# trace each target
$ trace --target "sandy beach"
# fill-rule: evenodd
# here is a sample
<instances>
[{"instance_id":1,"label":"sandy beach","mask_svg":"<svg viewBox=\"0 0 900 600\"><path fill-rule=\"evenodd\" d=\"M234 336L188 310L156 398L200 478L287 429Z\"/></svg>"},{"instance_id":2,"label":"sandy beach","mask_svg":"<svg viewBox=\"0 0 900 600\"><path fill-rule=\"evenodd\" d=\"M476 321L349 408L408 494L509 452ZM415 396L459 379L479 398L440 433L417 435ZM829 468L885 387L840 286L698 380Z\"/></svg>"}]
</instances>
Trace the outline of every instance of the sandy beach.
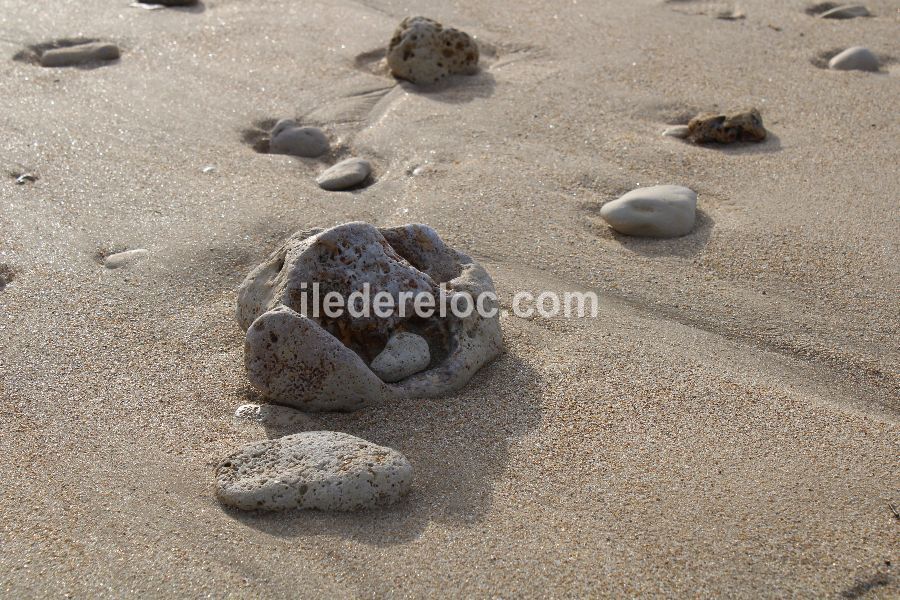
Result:
<instances>
[{"instance_id":1,"label":"sandy beach","mask_svg":"<svg viewBox=\"0 0 900 600\"><path fill-rule=\"evenodd\" d=\"M764 0L729 2L597 1L206 0L192 7L145 10L125 0L0 1L0 395L4 415L0 422L0 595L7 597L491 597L794 597L895 598L900 596L900 310L900 120L900 9L891 0L866 0L871 17L829 21L806 13L811 2ZM594 291L602 300L597 319L500 317L506 351L458 392L439 399L412 398L347 413L303 413L285 427L266 427L233 418L238 405L265 401L246 379L243 332L235 319L236 290L246 275L295 231L353 221L389 226L424 223L489 271L505 309L516 291ZM394 506L349 513L307 511L252 513L225 507L214 496L216 464L244 443L313 429L346 432L402 452L416 469L410 495ZM381 60L397 23L409 15L428 16L472 34L481 50L480 70L425 89L390 77ZM601 205L635 188L659 184L685 185L698 193L698 222L685 238L649 239L615 234L599 215ZM762 144L695 145L660 134L700 112L735 110L758 107L770 135ZM74 37L115 43L122 57L85 68L47 68L13 57L36 45ZM333 150L319 159L256 152L259 135L282 117L323 128ZM322 170L352 155L372 162L372 184L350 192L324 191L315 182ZM837 49L869 47L883 63L878 73L821 68ZM103 266L104 256L133 248L148 252L122 269ZM715 18L735 8L742 18Z\"/></svg>"}]
</instances>

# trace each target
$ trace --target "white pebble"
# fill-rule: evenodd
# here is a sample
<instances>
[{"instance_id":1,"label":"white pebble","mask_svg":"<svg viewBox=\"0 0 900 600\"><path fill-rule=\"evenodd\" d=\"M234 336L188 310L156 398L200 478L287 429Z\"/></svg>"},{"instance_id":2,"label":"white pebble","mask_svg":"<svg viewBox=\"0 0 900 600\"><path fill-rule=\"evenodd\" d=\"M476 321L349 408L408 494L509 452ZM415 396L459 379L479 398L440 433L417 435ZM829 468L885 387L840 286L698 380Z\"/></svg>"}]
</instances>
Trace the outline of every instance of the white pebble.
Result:
<instances>
[{"instance_id":1,"label":"white pebble","mask_svg":"<svg viewBox=\"0 0 900 600\"><path fill-rule=\"evenodd\" d=\"M872 72L879 70L879 63L878 59L869 49L862 47L851 47L834 56L828 63L829 69L840 70L858 70Z\"/></svg>"},{"instance_id":2,"label":"white pebble","mask_svg":"<svg viewBox=\"0 0 900 600\"><path fill-rule=\"evenodd\" d=\"M428 342L421 336L407 332L401 332L392 336L388 341L385 347L372 362L370 368L382 380L389 383L400 381L425 369L430 362L430 353Z\"/></svg>"},{"instance_id":3,"label":"white pebble","mask_svg":"<svg viewBox=\"0 0 900 600\"><path fill-rule=\"evenodd\" d=\"M367 160L359 158L349 158L334 165L319 175L316 180L319 186L323 189L331 191L345 190L361 183L368 177L371 171L371 165Z\"/></svg>"},{"instance_id":4,"label":"white pebble","mask_svg":"<svg viewBox=\"0 0 900 600\"><path fill-rule=\"evenodd\" d=\"M670 185L659 185L634 190L604 205L600 211L600 216L616 231L623 234L636 236L666 238L683 236L690 232L695 225L697 196L695 192L686 187Z\"/></svg>"},{"instance_id":5,"label":"white pebble","mask_svg":"<svg viewBox=\"0 0 900 600\"><path fill-rule=\"evenodd\" d=\"M145 258L149 255L149 251L145 249L134 249L117 253L107 256L104 260L104 266L109 269L117 269L132 264L137 261Z\"/></svg>"}]
</instances>

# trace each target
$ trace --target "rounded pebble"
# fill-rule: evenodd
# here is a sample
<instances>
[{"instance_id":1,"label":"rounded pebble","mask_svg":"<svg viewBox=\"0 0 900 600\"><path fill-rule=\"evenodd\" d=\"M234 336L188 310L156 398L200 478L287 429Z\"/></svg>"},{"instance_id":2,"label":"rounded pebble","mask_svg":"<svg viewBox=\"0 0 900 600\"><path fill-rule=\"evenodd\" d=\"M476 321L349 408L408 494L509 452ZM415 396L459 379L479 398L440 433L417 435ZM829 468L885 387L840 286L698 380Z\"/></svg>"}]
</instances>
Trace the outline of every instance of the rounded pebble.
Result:
<instances>
[{"instance_id":1,"label":"rounded pebble","mask_svg":"<svg viewBox=\"0 0 900 600\"><path fill-rule=\"evenodd\" d=\"M361 183L368 177L371 172L371 165L367 160L359 158L349 158L334 165L319 175L316 180L319 186L323 189L331 191L335 191L344 190L355 186Z\"/></svg>"},{"instance_id":2,"label":"rounded pebble","mask_svg":"<svg viewBox=\"0 0 900 600\"><path fill-rule=\"evenodd\" d=\"M835 70L858 70L872 72L879 70L879 63L878 59L869 49L862 47L851 47L841 52L832 58L828 64L829 68Z\"/></svg>"},{"instance_id":3,"label":"rounded pebble","mask_svg":"<svg viewBox=\"0 0 900 600\"><path fill-rule=\"evenodd\" d=\"M149 255L149 251L145 249L134 249L117 253L107 256L104 260L104 266L109 269L117 269L131 264L141 259L145 258Z\"/></svg>"},{"instance_id":4,"label":"rounded pebble","mask_svg":"<svg viewBox=\"0 0 900 600\"><path fill-rule=\"evenodd\" d=\"M430 364L430 353L428 342L422 337L413 333L401 332L392 336L388 341L384 349L373 360L369 368L382 380L390 383L400 381L425 369Z\"/></svg>"},{"instance_id":5,"label":"rounded pebble","mask_svg":"<svg viewBox=\"0 0 900 600\"><path fill-rule=\"evenodd\" d=\"M77 45L50 49L43 52L40 57L40 64L44 67L61 67L78 65L92 62L107 61L118 59L120 55L119 49L115 44L102 42L92 42Z\"/></svg>"},{"instance_id":6,"label":"rounded pebble","mask_svg":"<svg viewBox=\"0 0 900 600\"><path fill-rule=\"evenodd\" d=\"M604 205L600 211L600 216L616 231L623 234L635 236L664 238L679 237L687 234L693 229L696 218L696 208L697 196L695 192L686 187L671 185L659 185L634 190Z\"/></svg>"},{"instance_id":7,"label":"rounded pebble","mask_svg":"<svg viewBox=\"0 0 900 600\"><path fill-rule=\"evenodd\" d=\"M294 121L286 119L278 122L272 130L270 144L270 153L285 154L310 158L314 158L326 153L330 146L328 138L321 129L313 127L299 127Z\"/></svg>"},{"instance_id":8,"label":"rounded pebble","mask_svg":"<svg viewBox=\"0 0 900 600\"><path fill-rule=\"evenodd\" d=\"M224 504L246 510L315 509L329 511L350 511L395 503L409 491L412 479L412 466L400 452L345 433L315 430L248 444L224 460L218 467L216 475L216 495Z\"/></svg>"}]
</instances>

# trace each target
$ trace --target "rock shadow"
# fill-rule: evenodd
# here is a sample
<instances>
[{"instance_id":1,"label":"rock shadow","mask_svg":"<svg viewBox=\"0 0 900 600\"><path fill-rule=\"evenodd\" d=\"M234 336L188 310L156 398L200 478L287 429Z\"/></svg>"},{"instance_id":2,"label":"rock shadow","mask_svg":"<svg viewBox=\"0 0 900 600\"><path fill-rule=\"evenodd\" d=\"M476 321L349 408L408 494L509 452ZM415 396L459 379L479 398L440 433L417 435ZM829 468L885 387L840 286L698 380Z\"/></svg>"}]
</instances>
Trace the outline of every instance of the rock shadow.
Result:
<instances>
[{"instance_id":1,"label":"rock shadow","mask_svg":"<svg viewBox=\"0 0 900 600\"><path fill-rule=\"evenodd\" d=\"M246 525L270 535L285 538L315 535L338 536L377 546L386 546L409 542L419 537L432 520L460 525L477 524L491 507L494 483L508 467L510 439L521 436L537 427L541 419L540 396L537 375L519 356L508 352L477 373L462 391L440 399L410 399L349 413L316 413L299 418L296 427L286 426L284 421L266 428L270 438L305 431L312 425L324 429L349 433L378 444L394 448L406 455L414 469L413 489L405 499L393 506L352 513L328 513L306 510L271 513L246 512L224 507L226 514Z\"/></svg>"}]
</instances>

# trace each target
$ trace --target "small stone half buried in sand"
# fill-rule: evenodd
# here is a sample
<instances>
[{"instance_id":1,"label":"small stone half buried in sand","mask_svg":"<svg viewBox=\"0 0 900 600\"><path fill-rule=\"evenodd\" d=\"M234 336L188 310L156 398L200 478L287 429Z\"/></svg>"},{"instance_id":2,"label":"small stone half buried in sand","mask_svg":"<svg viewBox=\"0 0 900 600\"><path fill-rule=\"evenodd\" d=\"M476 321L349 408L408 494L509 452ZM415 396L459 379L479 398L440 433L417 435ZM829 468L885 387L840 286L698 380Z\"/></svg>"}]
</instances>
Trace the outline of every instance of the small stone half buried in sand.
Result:
<instances>
[{"instance_id":1,"label":"small stone half buried in sand","mask_svg":"<svg viewBox=\"0 0 900 600\"><path fill-rule=\"evenodd\" d=\"M634 190L602 206L600 215L613 229L620 233L633 236L663 238L679 237L690 233L695 224L697 196L693 190L682 186L668 185L659 185Z\"/></svg>"},{"instance_id":2,"label":"small stone half buried in sand","mask_svg":"<svg viewBox=\"0 0 900 600\"><path fill-rule=\"evenodd\" d=\"M316 509L326 511L351 511L395 503L409 492L413 473L410 463L400 452L345 433L326 431L312 431L248 444L221 462L216 471L216 495L223 504L246 510Z\"/></svg>"},{"instance_id":3,"label":"small stone half buried in sand","mask_svg":"<svg viewBox=\"0 0 900 600\"><path fill-rule=\"evenodd\" d=\"M42 67L60 67L73 66L96 62L110 61L120 58L120 50L115 44L103 42L90 42L75 45L49 49L40 54L39 60Z\"/></svg>"},{"instance_id":4,"label":"small stone half buried in sand","mask_svg":"<svg viewBox=\"0 0 900 600\"><path fill-rule=\"evenodd\" d=\"M326 170L317 177L316 181L321 188L330 191L338 191L352 188L364 182L371 172L371 164L367 160L359 158L349 158L334 165Z\"/></svg>"},{"instance_id":5,"label":"small stone half buried in sand","mask_svg":"<svg viewBox=\"0 0 900 600\"><path fill-rule=\"evenodd\" d=\"M109 255L103 261L104 266L109 269L118 269L127 266L145 258L149 255L149 251L145 249L133 249Z\"/></svg>"},{"instance_id":6,"label":"small stone half buried in sand","mask_svg":"<svg viewBox=\"0 0 900 600\"><path fill-rule=\"evenodd\" d=\"M296 233L248 276L238 290L237 318L245 333L245 365L250 383L275 402L305 410L351 410L372 404L409 397L435 397L458 389L503 349L494 285L486 271L468 256L446 245L434 230L420 223L386 229L355 221L329 229ZM390 380L407 375L397 382L380 378L371 366L387 347L391 339L405 331L425 340L431 358L426 362L418 349L413 371L405 368L382 373ZM419 296L439 307L467 306L468 299L483 298L483 311L434 310L428 317L414 309ZM367 298L374 307L376 293L388 302L388 310L362 310ZM338 314L323 310L329 296L337 300Z\"/></svg>"},{"instance_id":7,"label":"small stone half buried in sand","mask_svg":"<svg viewBox=\"0 0 900 600\"><path fill-rule=\"evenodd\" d=\"M138 4L156 5L160 5L169 7L186 6L197 4L198 0L136 0Z\"/></svg>"},{"instance_id":8,"label":"small stone half buried in sand","mask_svg":"<svg viewBox=\"0 0 900 600\"><path fill-rule=\"evenodd\" d=\"M479 58L479 49L473 38L466 33L453 28L444 28L442 24L427 18L419 16L405 18L395 31L388 48L387 61L393 75L399 79L407 80L416 84L432 84L449 75L464 74L474 74L477 70Z\"/></svg>"},{"instance_id":9,"label":"small stone half buried in sand","mask_svg":"<svg viewBox=\"0 0 900 600\"><path fill-rule=\"evenodd\" d=\"M825 19L850 19L860 17L866 17L870 16L870 13L866 7L862 5L844 5L840 6L837 6L819 14L819 17Z\"/></svg>"},{"instance_id":10,"label":"small stone half buried in sand","mask_svg":"<svg viewBox=\"0 0 900 600\"><path fill-rule=\"evenodd\" d=\"M328 152L330 145L328 138L322 130L316 127L302 126L292 119L281 119L275 125L270 133L269 149L271 153L291 155L310 158L318 157Z\"/></svg>"},{"instance_id":11,"label":"small stone half buried in sand","mask_svg":"<svg viewBox=\"0 0 900 600\"><path fill-rule=\"evenodd\" d=\"M688 124L688 132L687 139L692 142L700 144L713 142L723 144L738 142L760 142L766 139L767 133L758 109L752 108L745 110L728 113L713 113L703 114L693 118Z\"/></svg>"}]
</instances>

